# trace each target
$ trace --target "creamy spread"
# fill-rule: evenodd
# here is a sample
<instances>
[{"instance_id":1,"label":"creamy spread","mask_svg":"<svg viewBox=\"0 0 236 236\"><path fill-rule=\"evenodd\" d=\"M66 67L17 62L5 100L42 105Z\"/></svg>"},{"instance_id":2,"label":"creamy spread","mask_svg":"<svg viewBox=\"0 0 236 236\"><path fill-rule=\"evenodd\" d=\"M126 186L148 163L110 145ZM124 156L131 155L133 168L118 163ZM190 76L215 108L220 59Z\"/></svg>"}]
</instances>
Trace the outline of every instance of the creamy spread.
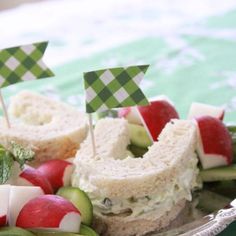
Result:
<instances>
[{"instance_id":1,"label":"creamy spread","mask_svg":"<svg viewBox=\"0 0 236 236\"><path fill-rule=\"evenodd\" d=\"M170 210L175 204L181 200L185 199L191 202L192 198L191 190L199 185L198 184L196 178L198 171L196 167L197 159L193 158L189 162L188 166L178 178L173 182L169 183L168 191L157 193L142 197L138 198L132 197L128 199L116 198L111 199L105 196L101 197L101 196L90 195L94 208L94 212L98 215L117 215L121 214L130 218L136 218L141 215L145 213L150 212L156 210L155 215L159 214L159 216ZM86 181L81 181L80 179L80 184L86 183Z\"/></svg>"}]
</instances>

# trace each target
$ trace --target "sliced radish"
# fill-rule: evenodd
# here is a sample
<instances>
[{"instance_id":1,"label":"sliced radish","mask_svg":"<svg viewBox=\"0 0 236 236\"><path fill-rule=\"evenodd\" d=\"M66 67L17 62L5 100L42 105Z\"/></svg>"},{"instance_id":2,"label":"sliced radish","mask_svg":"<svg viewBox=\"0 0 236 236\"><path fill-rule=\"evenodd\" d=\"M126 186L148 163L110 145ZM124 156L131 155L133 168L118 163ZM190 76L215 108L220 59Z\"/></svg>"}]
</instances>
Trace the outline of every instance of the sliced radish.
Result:
<instances>
[{"instance_id":1,"label":"sliced radish","mask_svg":"<svg viewBox=\"0 0 236 236\"><path fill-rule=\"evenodd\" d=\"M180 118L176 110L172 104L165 100L157 100L155 101L151 101L149 106L139 106L138 109L154 141L156 141L158 137L162 130L168 122L172 119Z\"/></svg>"},{"instance_id":2,"label":"sliced radish","mask_svg":"<svg viewBox=\"0 0 236 236\"><path fill-rule=\"evenodd\" d=\"M18 227L35 229L39 228L40 229L50 229L63 231L68 232L75 232L73 233L79 232L81 220L81 216L79 211L71 202L67 200L62 197L54 195L43 195L31 200L32 201L27 202L20 212L16 224Z\"/></svg>"},{"instance_id":3,"label":"sliced radish","mask_svg":"<svg viewBox=\"0 0 236 236\"><path fill-rule=\"evenodd\" d=\"M196 118L198 130L198 139L197 150L202 166L204 169L216 167L218 166L229 165L232 163L233 156L232 143L232 139L227 129L221 120L214 118L210 116L203 116Z\"/></svg>"},{"instance_id":4,"label":"sliced radish","mask_svg":"<svg viewBox=\"0 0 236 236\"><path fill-rule=\"evenodd\" d=\"M125 107L118 110L118 117L121 118L126 118L128 121L130 123L142 125L142 122L140 118L136 107Z\"/></svg>"},{"instance_id":5,"label":"sliced radish","mask_svg":"<svg viewBox=\"0 0 236 236\"><path fill-rule=\"evenodd\" d=\"M189 119L195 118L198 117L207 115L210 116L217 118L221 120L223 120L224 116L224 112L225 112L224 108L210 105L201 103L192 103L192 104L189 111L188 118Z\"/></svg>"},{"instance_id":6,"label":"sliced radish","mask_svg":"<svg viewBox=\"0 0 236 236\"><path fill-rule=\"evenodd\" d=\"M7 217L9 210L9 205L10 189L10 185L0 185L0 226L2 226L6 225L7 221Z\"/></svg>"},{"instance_id":7,"label":"sliced radish","mask_svg":"<svg viewBox=\"0 0 236 236\"><path fill-rule=\"evenodd\" d=\"M11 186L9 204L9 225L11 226L15 226L15 223L19 213L23 206L30 200L34 198L44 194L41 188L40 187L30 186Z\"/></svg>"},{"instance_id":8,"label":"sliced radish","mask_svg":"<svg viewBox=\"0 0 236 236\"><path fill-rule=\"evenodd\" d=\"M55 160L50 160L44 163L38 167L38 169L49 181L54 190L54 192L58 190L61 187L65 186L69 186L71 182L71 176L74 170L74 166L73 164L69 162L64 160L54 159Z\"/></svg>"},{"instance_id":9,"label":"sliced radish","mask_svg":"<svg viewBox=\"0 0 236 236\"><path fill-rule=\"evenodd\" d=\"M52 194L53 192L52 186L51 185L49 181L44 174L40 172L40 171L34 168L27 166L20 174L18 179L17 181L17 185L22 186L37 186L41 187L45 194Z\"/></svg>"}]
</instances>

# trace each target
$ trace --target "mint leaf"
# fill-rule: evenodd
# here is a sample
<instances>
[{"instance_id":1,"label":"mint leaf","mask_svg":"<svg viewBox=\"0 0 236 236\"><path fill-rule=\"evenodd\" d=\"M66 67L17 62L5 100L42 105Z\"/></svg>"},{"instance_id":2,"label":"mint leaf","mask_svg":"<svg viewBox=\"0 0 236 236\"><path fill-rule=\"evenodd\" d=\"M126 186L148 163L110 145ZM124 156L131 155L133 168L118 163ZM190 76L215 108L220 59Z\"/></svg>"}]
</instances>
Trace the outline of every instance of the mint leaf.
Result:
<instances>
[{"instance_id":1,"label":"mint leaf","mask_svg":"<svg viewBox=\"0 0 236 236\"><path fill-rule=\"evenodd\" d=\"M19 144L16 143L11 141L9 150L6 150L1 144L0 147L0 184L4 184L9 179L11 174L12 168L14 161L18 162L19 163L21 168L23 168L23 165L28 161L32 161L35 155L35 154L31 149L25 148Z\"/></svg>"},{"instance_id":2,"label":"mint leaf","mask_svg":"<svg viewBox=\"0 0 236 236\"><path fill-rule=\"evenodd\" d=\"M31 149L27 148L25 148L19 144L14 142L11 142L11 146L10 151L14 157L14 160L18 162L22 168L27 161L30 161L34 159L35 154Z\"/></svg>"},{"instance_id":3,"label":"mint leaf","mask_svg":"<svg viewBox=\"0 0 236 236\"><path fill-rule=\"evenodd\" d=\"M0 184L4 184L9 178L11 174L11 169L14 161L13 157L10 152L6 151L1 145L0 150Z\"/></svg>"}]
</instances>

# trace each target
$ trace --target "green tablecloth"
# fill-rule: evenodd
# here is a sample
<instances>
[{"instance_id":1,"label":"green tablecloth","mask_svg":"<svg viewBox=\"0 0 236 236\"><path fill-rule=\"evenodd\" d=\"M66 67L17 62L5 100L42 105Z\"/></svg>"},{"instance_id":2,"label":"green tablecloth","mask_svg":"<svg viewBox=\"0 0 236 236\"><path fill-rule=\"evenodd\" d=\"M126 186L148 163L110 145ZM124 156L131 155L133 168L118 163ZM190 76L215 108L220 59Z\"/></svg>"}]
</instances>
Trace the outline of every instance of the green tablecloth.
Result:
<instances>
[{"instance_id":1,"label":"green tablecloth","mask_svg":"<svg viewBox=\"0 0 236 236\"><path fill-rule=\"evenodd\" d=\"M83 109L84 97L83 86L82 82L83 78L82 72L105 67L138 64L150 64L150 67L142 84L142 88L148 97L164 94L168 96L175 104L182 118L186 117L192 101L202 102L214 105L224 106L226 110L225 122L236 122L236 9L221 16L213 17L207 20L188 26L183 29L179 29L180 33L172 36L170 35L168 39L156 36L139 39L112 49L106 50L91 56L73 61L53 69L56 75L54 78L39 81L29 82L3 89L3 94L6 99L21 89L31 89L62 100ZM236 224L234 223L220 235L232 235L236 234Z\"/></svg>"},{"instance_id":2,"label":"green tablecloth","mask_svg":"<svg viewBox=\"0 0 236 236\"><path fill-rule=\"evenodd\" d=\"M49 79L21 84L3 90L6 98L10 96L20 89L25 88L40 91L48 95L60 98L76 106L80 106L83 110L84 95L83 86L83 72L106 67L137 64L150 64L150 67L141 85L148 97L164 94L168 96L175 104L182 118L186 117L192 101L202 102L214 105L224 106L226 110L225 122L236 122L236 19L236 10L220 16L213 17L208 20L186 27L177 35L170 36L169 38L157 37L147 37L120 46L112 49L106 50L86 58L75 60L54 69L56 76Z\"/></svg>"}]
</instances>

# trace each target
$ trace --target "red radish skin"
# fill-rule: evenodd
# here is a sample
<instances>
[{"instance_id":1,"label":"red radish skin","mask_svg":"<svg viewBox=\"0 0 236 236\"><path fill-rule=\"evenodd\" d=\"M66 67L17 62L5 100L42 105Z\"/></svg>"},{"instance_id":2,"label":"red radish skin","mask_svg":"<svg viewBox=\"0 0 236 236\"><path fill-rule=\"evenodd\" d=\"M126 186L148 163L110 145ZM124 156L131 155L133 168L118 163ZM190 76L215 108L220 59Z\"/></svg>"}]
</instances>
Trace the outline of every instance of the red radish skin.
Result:
<instances>
[{"instance_id":1,"label":"red radish skin","mask_svg":"<svg viewBox=\"0 0 236 236\"><path fill-rule=\"evenodd\" d=\"M18 181L18 185L22 185L29 184L27 185L37 186L41 187L45 194L51 194L53 193L53 189L50 183L46 177L40 171L36 169L31 167L27 167L20 173Z\"/></svg>"},{"instance_id":2,"label":"red radish skin","mask_svg":"<svg viewBox=\"0 0 236 236\"><path fill-rule=\"evenodd\" d=\"M16 220L21 210L26 203L35 198L44 194L42 188L41 188L37 186L16 186L12 185L10 190L9 207L8 218L8 222L9 226L15 226Z\"/></svg>"},{"instance_id":3,"label":"red radish skin","mask_svg":"<svg viewBox=\"0 0 236 236\"><path fill-rule=\"evenodd\" d=\"M140 106L138 107L139 111L143 118L143 119L147 126L151 134L154 141L156 141L158 137L162 130L168 122L172 119L176 119L180 118L176 110L173 105L172 105L168 102L164 100L159 100L155 101L151 101L149 106Z\"/></svg>"},{"instance_id":4,"label":"red radish skin","mask_svg":"<svg viewBox=\"0 0 236 236\"><path fill-rule=\"evenodd\" d=\"M129 123L137 124L142 125L142 120L141 120L139 115L138 112L137 107L124 107L126 108L121 108L118 112L118 116L119 118L123 118L127 119Z\"/></svg>"},{"instance_id":5,"label":"red radish skin","mask_svg":"<svg viewBox=\"0 0 236 236\"><path fill-rule=\"evenodd\" d=\"M6 221L8 221L9 209L9 202L10 192L11 186L8 184L2 184L4 185L0 185L0 227L3 226L5 226L8 222Z\"/></svg>"},{"instance_id":6,"label":"red radish skin","mask_svg":"<svg viewBox=\"0 0 236 236\"><path fill-rule=\"evenodd\" d=\"M55 195L44 195L33 199L26 203L22 209L19 214L16 222L16 226L24 228L60 228L60 225L63 219L66 215L74 212L76 216L81 215L78 209L69 201L59 196Z\"/></svg>"},{"instance_id":7,"label":"red radish skin","mask_svg":"<svg viewBox=\"0 0 236 236\"><path fill-rule=\"evenodd\" d=\"M0 226L5 226L7 222L7 218L5 214L4 216L0 216Z\"/></svg>"},{"instance_id":8,"label":"red radish skin","mask_svg":"<svg viewBox=\"0 0 236 236\"><path fill-rule=\"evenodd\" d=\"M118 116L119 118L123 118L124 117L125 118L131 111L131 107L124 107L126 108L122 108L118 110Z\"/></svg>"},{"instance_id":9,"label":"red radish skin","mask_svg":"<svg viewBox=\"0 0 236 236\"><path fill-rule=\"evenodd\" d=\"M198 129L199 136L200 140L199 140L203 149L201 154L201 149L200 152L200 160L204 161L205 160L201 158L208 158L208 163L210 160L209 158L212 158L212 164L209 166L205 166L206 168L215 167L213 158L220 158L220 159L224 158L224 161L221 163L225 163L224 162L229 165L232 163L233 156L232 143L232 139L227 129L223 123L223 122L216 118L209 116L202 116L197 118L196 118Z\"/></svg>"},{"instance_id":10,"label":"red radish skin","mask_svg":"<svg viewBox=\"0 0 236 236\"><path fill-rule=\"evenodd\" d=\"M54 159L55 160L50 160L42 164L37 168L49 181L55 193L60 187L64 186L68 186L70 183L70 178L74 168L74 166L73 164L69 162L64 160ZM68 175L70 176L65 176Z\"/></svg>"}]
</instances>

